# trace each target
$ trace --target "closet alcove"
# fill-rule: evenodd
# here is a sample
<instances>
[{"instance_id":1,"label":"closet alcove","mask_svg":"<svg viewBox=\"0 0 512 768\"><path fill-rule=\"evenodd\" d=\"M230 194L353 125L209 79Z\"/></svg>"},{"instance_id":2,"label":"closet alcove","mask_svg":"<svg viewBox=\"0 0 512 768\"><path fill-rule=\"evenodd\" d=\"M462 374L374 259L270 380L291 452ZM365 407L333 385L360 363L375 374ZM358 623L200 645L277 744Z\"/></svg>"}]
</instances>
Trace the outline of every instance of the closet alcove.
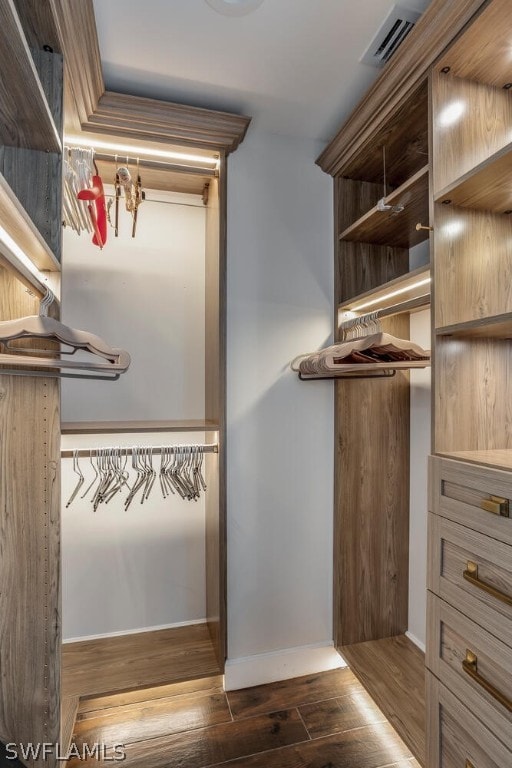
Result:
<instances>
[{"instance_id":1,"label":"closet alcove","mask_svg":"<svg viewBox=\"0 0 512 768\"><path fill-rule=\"evenodd\" d=\"M6 97L0 100L2 131L0 137L1 286L0 321L35 314L48 283L57 296L51 315L106 337L114 345L136 350L131 368L139 389L144 376L146 394L137 400L129 384L130 370L117 382L70 381L65 387L61 437L61 385L55 378L0 374L1 498L0 742L59 744L61 756L69 744L80 698L221 674L226 656L225 445L226 158L243 139L250 118L105 91L91 0L53 0L44 10L37 0L0 0L0 53ZM70 618L69 564L74 558L84 581L89 571L98 591L103 573L94 566L110 558L123 568L122 529L112 534L114 511L71 506L65 510L68 488L75 483L63 450L106 445L172 445L176 443L218 445L218 452L205 453L204 466L207 490L195 511L179 509L175 518L193 517L193 564L203 555L197 598L189 613L171 599L152 615L145 596L128 584L122 601L105 595L89 630L86 617L94 614L94 590L88 604L72 606L75 618ZM99 171L106 182L114 179L117 152L135 168L137 156L147 199L140 207L134 250L109 256L109 244L99 253L88 234L65 233L64 257L61 261L61 168L66 145L95 146ZM65 620L69 618L68 638L113 634L168 625L176 637L161 639L156 656L134 641L138 661L143 655L153 673L145 676L136 663L113 646L101 673L101 641L120 642L112 637L91 641L85 656L96 664L103 684L79 690L91 669L79 664L72 684L62 646L63 579ZM163 258L153 218L157 207L188 211L200 230L190 268L201 261L201 269L186 279L187 253L174 253L170 273L162 272ZM195 333L180 342L172 313L193 283L194 299L187 308ZM161 526L154 532L165 542L164 523L176 526L170 498L168 509L147 516ZM169 376L169 401L165 402L166 386L151 391L151 374ZM153 533L138 520L129 533L141 543ZM151 550L145 552L146 568L165 573L160 541L160 561L150 564ZM131 622L122 608L124 599L140 608ZM62 535L73 543L61 569ZM147 260L143 260L145 227L152 227ZM134 676L107 678L114 671L132 668ZM122 320L123 338L115 338L115 316ZM125 211L119 227L131 229L131 217ZM135 292L137 268L141 276L141 302ZM177 577L172 568L165 589L168 594ZM45 765L57 765L57 753L46 758ZM94 264L104 270L102 279L93 275ZM75 662L79 643L68 646ZM175 665L160 661L167 650ZM154 280L154 302L147 288ZM180 385L172 389L173 370ZM183 367L183 355L194 363ZM74 533L67 525L74 515ZM85 525L80 543L81 515Z\"/></svg>"}]
</instances>

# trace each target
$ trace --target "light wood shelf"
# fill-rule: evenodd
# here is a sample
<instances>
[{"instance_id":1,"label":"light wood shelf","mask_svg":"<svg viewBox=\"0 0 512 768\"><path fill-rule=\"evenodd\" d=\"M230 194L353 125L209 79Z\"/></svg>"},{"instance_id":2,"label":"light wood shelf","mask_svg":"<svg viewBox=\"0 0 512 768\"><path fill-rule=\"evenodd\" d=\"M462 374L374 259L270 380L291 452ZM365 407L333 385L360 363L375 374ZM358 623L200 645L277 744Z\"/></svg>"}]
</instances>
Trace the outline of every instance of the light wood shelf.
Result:
<instances>
[{"instance_id":1,"label":"light wood shelf","mask_svg":"<svg viewBox=\"0 0 512 768\"><path fill-rule=\"evenodd\" d=\"M505 339L512 339L512 312L489 317L480 318L437 328L436 333L437 336L452 336L458 338L474 338Z\"/></svg>"},{"instance_id":2,"label":"light wood shelf","mask_svg":"<svg viewBox=\"0 0 512 768\"><path fill-rule=\"evenodd\" d=\"M410 248L427 239L429 233L425 230L416 231L417 222L427 225L429 216L428 195L428 165L426 165L390 194L386 196L386 203L390 205L404 205L404 210L399 213L393 213L389 211L379 211L377 205L348 227L339 235L339 239L354 242L361 242Z\"/></svg>"},{"instance_id":3,"label":"light wood shelf","mask_svg":"<svg viewBox=\"0 0 512 768\"><path fill-rule=\"evenodd\" d=\"M436 454L443 457L490 467L499 469L512 470L512 449L489 449L491 450L455 451L443 451Z\"/></svg>"},{"instance_id":4,"label":"light wood shelf","mask_svg":"<svg viewBox=\"0 0 512 768\"><path fill-rule=\"evenodd\" d=\"M378 309L386 309L392 307L404 305L430 293L430 284L426 282L430 277L430 266L422 266L388 282L380 285L376 288L360 294L340 304L338 308L340 323L344 319L342 315L346 312L358 312L361 306L361 313L371 312ZM429 301L421 301L419 307L427 305ZM371 302L369 307L364 306Z\"/></svg>"},{"instance_id":5,"label":"light wood shelf","mask_svg":"<svg viewBox=\"0 0 512 768\"><path fill-rule=\"evenodd\" d=\"M7 234L37 269L43 271L60 272L60 264L21 203L16 196L4 177L0 172L0 224ZM0 232L0 251L5 259L25 280L29 280L38 290L41 285L20 258L15 249L11 249L8 243L3 243Z\"/></svg>"},{"instance_id":6,"label":"light wood shelf","mask_svg":"<svg viewBox=\"0 0 512 768\"><path fill-rule=\"evenodd\" d=\"M0 7L0 44L4 54L3 61L9 63L3 67L0 88L0 143L5 145L60 153L62 149L61 140L23 31L13 0L5 0Z\"/></svg>"},{"instance_id":7,"label":"light wood shelf","mask_svg":"<svg viewBox=\"0 0 512 768\"><path fill-rule=\"evenodd\" d=\"M480 210L486 210L501 214L512 211L512 187L511 183L512 169L512 141L504 147L466 173L458 179L435 194L434 202L441 202L450 201L452 205Z\"/></svg>"},{"instance_id":8,"label":"light wood shelf","mask_svg":"<svg viewBox=\"0 0 512 768\"><path fill-rule=\"evenodd\" d=\"M165 432L202 432L219 430L219 423L214 421L197 419L193 420L151 421L113 421L81 422L62 422L61 427L61 434L66 435L106 434L113 433L121 434L126 433Z\"/></svg>"}]
</instances>

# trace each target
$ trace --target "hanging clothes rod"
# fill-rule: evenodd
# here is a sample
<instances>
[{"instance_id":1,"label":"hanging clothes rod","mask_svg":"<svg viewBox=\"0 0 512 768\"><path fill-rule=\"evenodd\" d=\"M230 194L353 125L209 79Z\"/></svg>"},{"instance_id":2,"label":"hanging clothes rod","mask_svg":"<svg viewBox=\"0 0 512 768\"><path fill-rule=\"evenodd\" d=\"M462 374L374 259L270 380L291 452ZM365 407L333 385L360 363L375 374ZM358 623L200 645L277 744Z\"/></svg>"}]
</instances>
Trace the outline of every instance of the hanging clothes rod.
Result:
<instances>
[{"instance_id":1,"label":"hanging clothes rod","mask_svg":"<svg viewBox=\"0 0 512 768\"><path fill-rule=\"evenodd\" d=\"M109 446L103 448L65 449L61 450L61 458L72 458L76 457L81 458L97 457L110 450L121 451L124 456L133 455L134 447L130 447ZM160 446L156 447L150 446L136 446L134 450L150 450L153 455L161 455L163 450L175 453L186 451L188 449L198 449L203 453L218 453L219 449L218 444L211 444L199 445L193 444L191 445L186 445Z\"/></svg>"},{"instance_id":2,"label":"hanging clothes rod","mask_svg":"<svg viewBox=\"0 0 512 768\"><path fill-rule=\"evenodd\" d=\"M94 158L98 161L110 162L119 165L127 165L135 167L138 165L142 168L172 172L203 176L214 177L218 176L218 171L215 167L196 165L189 165L182 163L178 164L164 161L152 160L142 157L135 157L119 154L100 152L95 152ZM209 158L205 158L205 162L209 162Z\"/></svg>"}]
</instances>

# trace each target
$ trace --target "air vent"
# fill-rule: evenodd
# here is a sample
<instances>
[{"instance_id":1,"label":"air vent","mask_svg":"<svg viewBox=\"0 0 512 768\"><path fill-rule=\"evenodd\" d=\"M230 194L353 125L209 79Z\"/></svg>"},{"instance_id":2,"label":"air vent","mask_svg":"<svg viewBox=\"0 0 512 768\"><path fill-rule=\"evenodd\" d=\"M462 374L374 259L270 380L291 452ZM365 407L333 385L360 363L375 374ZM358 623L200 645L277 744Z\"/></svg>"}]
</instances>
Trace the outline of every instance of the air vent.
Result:
<instances>
[{"instance_id":1,"label":"air vent","mask_svg":"<svg viewBox=\"0 0 512 768\"><path fill-rule=\"evenodd\" d=\"M421 15L419 12L396 5L392 9L367 49L359 61L378 67L383 67L392 56L412 29Z\"/></svg>"}]
</instances>

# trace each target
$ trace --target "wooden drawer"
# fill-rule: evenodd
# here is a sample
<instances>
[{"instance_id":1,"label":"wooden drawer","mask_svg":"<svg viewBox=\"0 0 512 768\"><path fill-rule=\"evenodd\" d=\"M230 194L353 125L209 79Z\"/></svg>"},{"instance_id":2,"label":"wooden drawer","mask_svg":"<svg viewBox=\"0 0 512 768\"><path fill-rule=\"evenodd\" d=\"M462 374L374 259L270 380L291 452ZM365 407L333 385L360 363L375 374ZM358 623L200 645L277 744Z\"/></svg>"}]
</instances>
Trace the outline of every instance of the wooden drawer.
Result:
<instances>
[{"instance_id":1,"label":"wooden drawer","mask_svg":"<svg viewBox=\"0 0 512 768\"><path fill-rule=\"evenodd\" d=\"M512 544L512 501L512 473L483 466L432 456L429 459L429 507L432 512L462 524L504 542ZM500 504L491 497L504 499L506 503L501 506L501 514L493 513L488 509L498 510ZM510 513L504 509L508 503L510 507Z\"/></svg>"},{"instance_id":2,"label":"wooden drawer","mask_svg":"<svg viewBox=\"0 0 512 768\"><path fill-rule=\"evenodd\" d=\"M430 513L429 518L429 561L428 588L507 644L512 647L512 546L508 545L439 516Z\"/></svg>"},{"instance_id":3,"label":"wooden drawer","mask_svg":"<svg viewBox=\"0 0 512 768\"><path fill-rule=\"evenodd\" d=\"M506 745L508 749L512 749L512 649L436 596L428 592L428 620L427 667Z\"/></svg>"},{"instance_id":4,"label":"wooden drawer","mask_svg":"<svg viewBox=\"0 0 512 768\"><path fill-rule=\"evenodd\" d=\"M427 672L427 698L429 714L427 748L427 768L510 768L512 764L512 753L494 736L482 724L455 696L432 675Z\"/></svg>"}]
</instances>

